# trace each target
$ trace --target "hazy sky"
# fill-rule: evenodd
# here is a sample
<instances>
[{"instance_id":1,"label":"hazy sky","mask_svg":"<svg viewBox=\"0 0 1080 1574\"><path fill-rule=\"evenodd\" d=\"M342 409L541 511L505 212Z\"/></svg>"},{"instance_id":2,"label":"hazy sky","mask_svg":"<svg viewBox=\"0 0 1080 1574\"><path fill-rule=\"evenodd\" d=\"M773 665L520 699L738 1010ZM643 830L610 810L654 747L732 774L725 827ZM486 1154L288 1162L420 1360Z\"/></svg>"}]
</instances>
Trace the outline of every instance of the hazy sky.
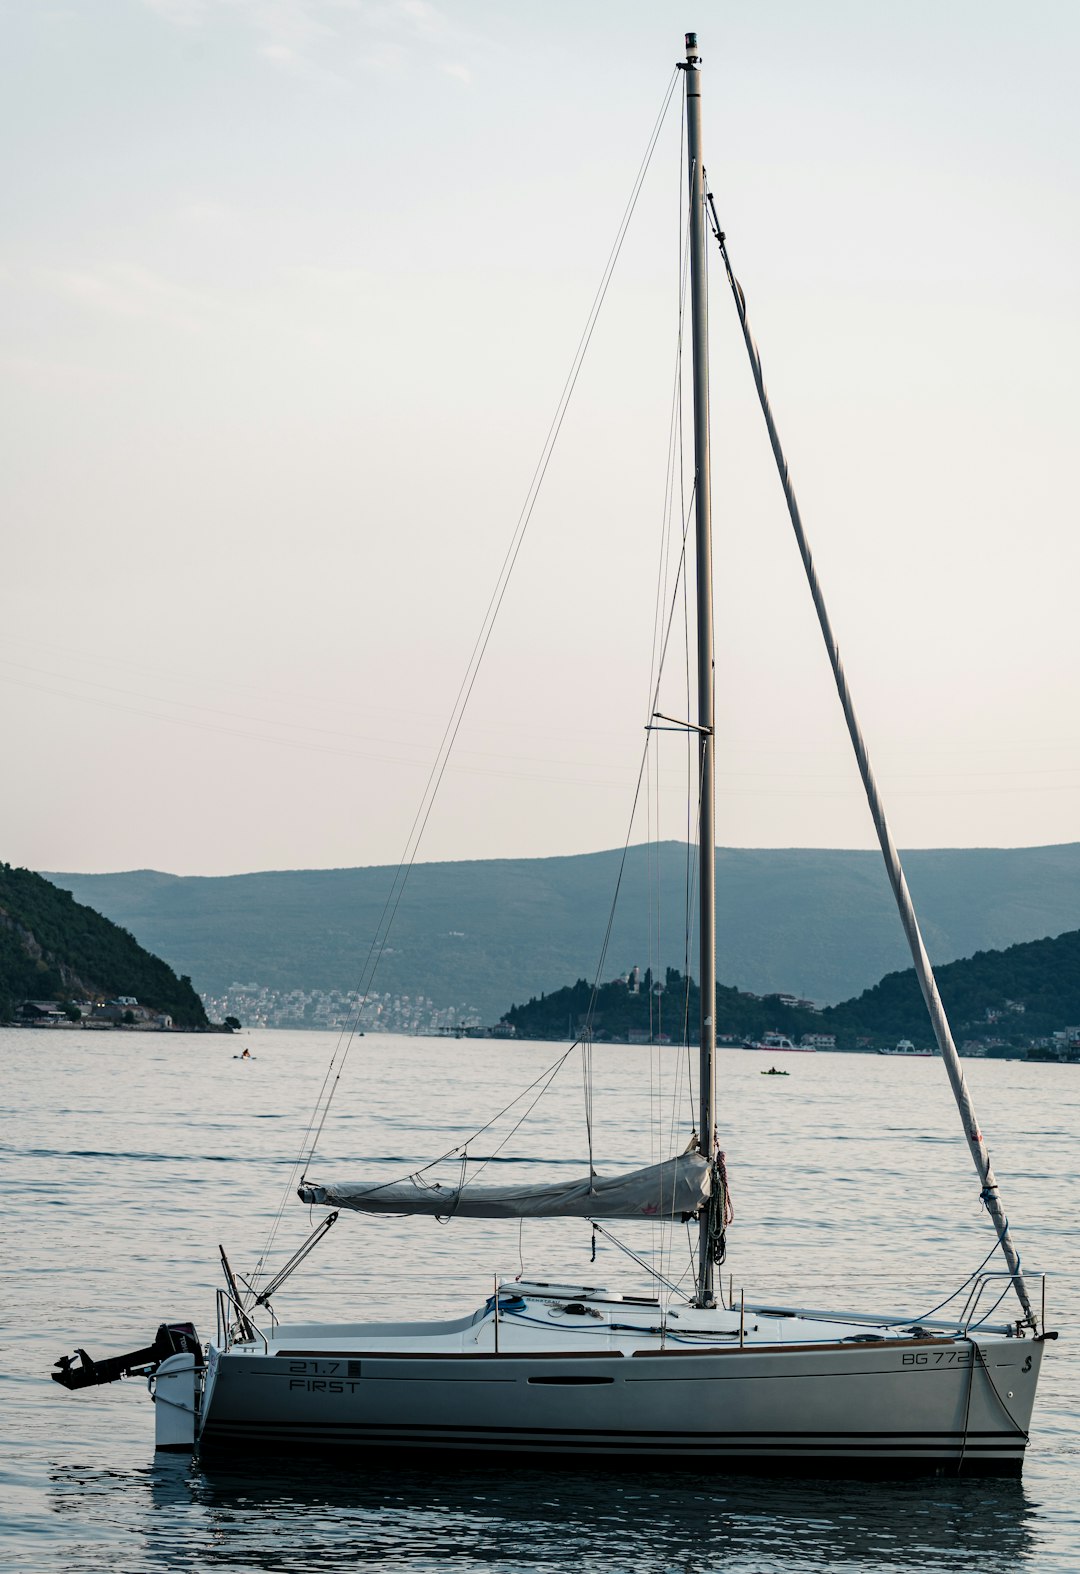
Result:
<instances>
[{"instance_id":1,"label":"hazy sky","mask_svg":"<svg viewBox=\"0 0 1080 1574\"><path fill-rule=\"evenodd\" d=\"M708 169L760 342L771 392L860 711L901 846L1033 844L1080 839L1080 565L1074 484L1080 284L1080 7L1068 2L756 0L753 5L627 0L11 0L0 8L2 413L0 623L0 858L41 868L91 871L149 866L190 874L397 859L686 26L703 40ZM622 842L643 737L676 335L679 130L666 129L421 856L440 859L585 851ZM871 846L871 834L728 301L714 267L712 303L720 700L718 839L729 846ZM681 742L667 737L659 828L680 832Z\"/></svg>"}]
</instances>

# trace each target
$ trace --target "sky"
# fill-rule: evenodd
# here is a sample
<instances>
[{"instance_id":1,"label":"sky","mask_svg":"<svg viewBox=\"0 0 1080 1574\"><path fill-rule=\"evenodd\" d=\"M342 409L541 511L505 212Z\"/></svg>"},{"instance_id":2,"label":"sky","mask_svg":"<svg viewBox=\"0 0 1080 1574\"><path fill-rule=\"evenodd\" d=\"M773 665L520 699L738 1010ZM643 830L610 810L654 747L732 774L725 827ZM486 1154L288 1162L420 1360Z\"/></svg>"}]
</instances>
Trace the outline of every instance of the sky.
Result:
<instances>
[{"instance_id":1,"label":"sky","mask_svg":"<svg viewBox=\"0 0 1080 1574\"><path fill-rule=\"evenodd\" d=\"M1072 462L1080 405L1080 99L1074 90L1080 11L1070 2L784 0L674 7L666 0L9 0L0 6L0 398L0 734L0 859L34 868L86 872L151 867L189 875L398 861L687 26L702 38L706 165L740 279L856 702L900 847L1039 845L1080 839L1080 563ZM658 735L636 821L629 816L646 733L656 597L672 598L673 557L662 548L679 296L680 128L668 117L423 843L424 860L570 854L686 831L683 739ZM767 446L733 312L714 256L710 303L718 686L717 839L725 846L871 847L873 835ZM668 714L686 715L682 624L676 626L661 696Z\"/></svg>"}]
</instances>

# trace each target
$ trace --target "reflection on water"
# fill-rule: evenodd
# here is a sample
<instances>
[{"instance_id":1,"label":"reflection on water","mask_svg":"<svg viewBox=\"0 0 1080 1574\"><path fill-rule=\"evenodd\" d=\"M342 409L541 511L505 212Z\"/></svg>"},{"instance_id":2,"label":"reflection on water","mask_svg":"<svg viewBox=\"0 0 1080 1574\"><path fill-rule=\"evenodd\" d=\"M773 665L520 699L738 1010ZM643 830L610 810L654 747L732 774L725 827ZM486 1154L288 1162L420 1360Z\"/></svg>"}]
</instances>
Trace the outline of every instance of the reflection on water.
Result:
<instances>
[{"instance_id":1,"label":"reflection on water","mask_svg":"<svg viewBox=\"0 0 1080 1574\"><path fill-rule=\"evenodd\" d=\"M123 1519L131 1539L122 1566L132 1569L243 1568L337 1572L375 1563L425 1574L429 1571L476 1566L522 1570L687 1571L725 1570L777 1574L806 1569L893 1570L974 1570L988 1574L1035 1566L1030 1504L1021 1481L923 1478L885 1483L730 1478L679 1471L669 1476L589 1468L573 1471L405 1465L333 1464L294 1458L252 1469L204 1465L174 1455L136 1472L66 1470L52 1477L51 1508L100 1531Z\"/></svg>"}]
</instances>

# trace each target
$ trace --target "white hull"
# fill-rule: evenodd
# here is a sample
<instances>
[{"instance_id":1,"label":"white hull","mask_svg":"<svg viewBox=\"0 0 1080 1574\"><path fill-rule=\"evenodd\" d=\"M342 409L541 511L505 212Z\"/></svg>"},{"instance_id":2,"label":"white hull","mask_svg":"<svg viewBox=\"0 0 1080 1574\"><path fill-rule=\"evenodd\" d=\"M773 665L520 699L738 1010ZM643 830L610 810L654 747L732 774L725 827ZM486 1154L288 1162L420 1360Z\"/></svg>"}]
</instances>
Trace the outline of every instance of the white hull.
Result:
<instances>
[{"instance_id":1,"label":"white hull","mask_svg":"<svg viewBox=\"0 0 1080 1574\"><path fill-rule=\"evenodd\" d=\"M1017 1473L1022 1466L1043 1344L999 1333L899 1335L896 1329L748 1312L741 1346L737 1315L683 1310L662 1336L644 1307L589 1298L581 1312L566 1313L565 1302L526 1297L521 1314L502 1312L497 1335L490 1309L454 1323L279 1327L271 1343L211 1349L201 1416L202 1448L353 1447L615 1459L715 1462L747 1469L922 1470Z\"/></svg>"},{"instance_id":2,"label":"white hull","mask_svg":"<svg viewBox=\"0 0 1080 1574\"><path fill-rule=\"evenodd\" d=\"M770 1053L798 1053L811 1054L816 1053L816 1046L808 1045L797 1045L790 1043L777 1045L760 1043L752 1043L748 1047L752 1050Z\"/></svg>"}]
</instances>

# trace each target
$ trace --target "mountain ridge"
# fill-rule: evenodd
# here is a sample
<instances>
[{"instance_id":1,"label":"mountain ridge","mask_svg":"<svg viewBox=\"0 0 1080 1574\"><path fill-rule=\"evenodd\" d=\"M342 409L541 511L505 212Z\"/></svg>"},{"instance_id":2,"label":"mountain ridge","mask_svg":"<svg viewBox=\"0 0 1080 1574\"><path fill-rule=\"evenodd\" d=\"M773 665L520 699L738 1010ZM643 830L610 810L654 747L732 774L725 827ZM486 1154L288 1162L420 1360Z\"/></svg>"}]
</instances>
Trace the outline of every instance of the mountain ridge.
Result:
<instances>
[{"instance_id":1,"label":"mountain ridge","mask_svg":"<svg viewBox=\"0 0 1080 1574\"><path fill-rule=\"evenodd\" d=\"M474 1005L486 1020L495 1021L510 1001L549 991L597 965L622 856L621 848L538 859L462 860L414 865L375 987ZM91 875L52 873L47 877L120 924L210 994L249 980L277 989L353 988L390 889L396 865L324 870L277 870L225 876L181 876L153 870ZM717 858L719 975L723 983L759 994L788 992L829 1004L853 998L911 963L878 852L846 849L720 849ZM1033 848L913 850L903 855L930 956L938 964L1080 928L1080 842ZM686 848L679 842L629 848L604 972L611 977L636 964L685 969Z\"/></svg>"}]
</instances>

